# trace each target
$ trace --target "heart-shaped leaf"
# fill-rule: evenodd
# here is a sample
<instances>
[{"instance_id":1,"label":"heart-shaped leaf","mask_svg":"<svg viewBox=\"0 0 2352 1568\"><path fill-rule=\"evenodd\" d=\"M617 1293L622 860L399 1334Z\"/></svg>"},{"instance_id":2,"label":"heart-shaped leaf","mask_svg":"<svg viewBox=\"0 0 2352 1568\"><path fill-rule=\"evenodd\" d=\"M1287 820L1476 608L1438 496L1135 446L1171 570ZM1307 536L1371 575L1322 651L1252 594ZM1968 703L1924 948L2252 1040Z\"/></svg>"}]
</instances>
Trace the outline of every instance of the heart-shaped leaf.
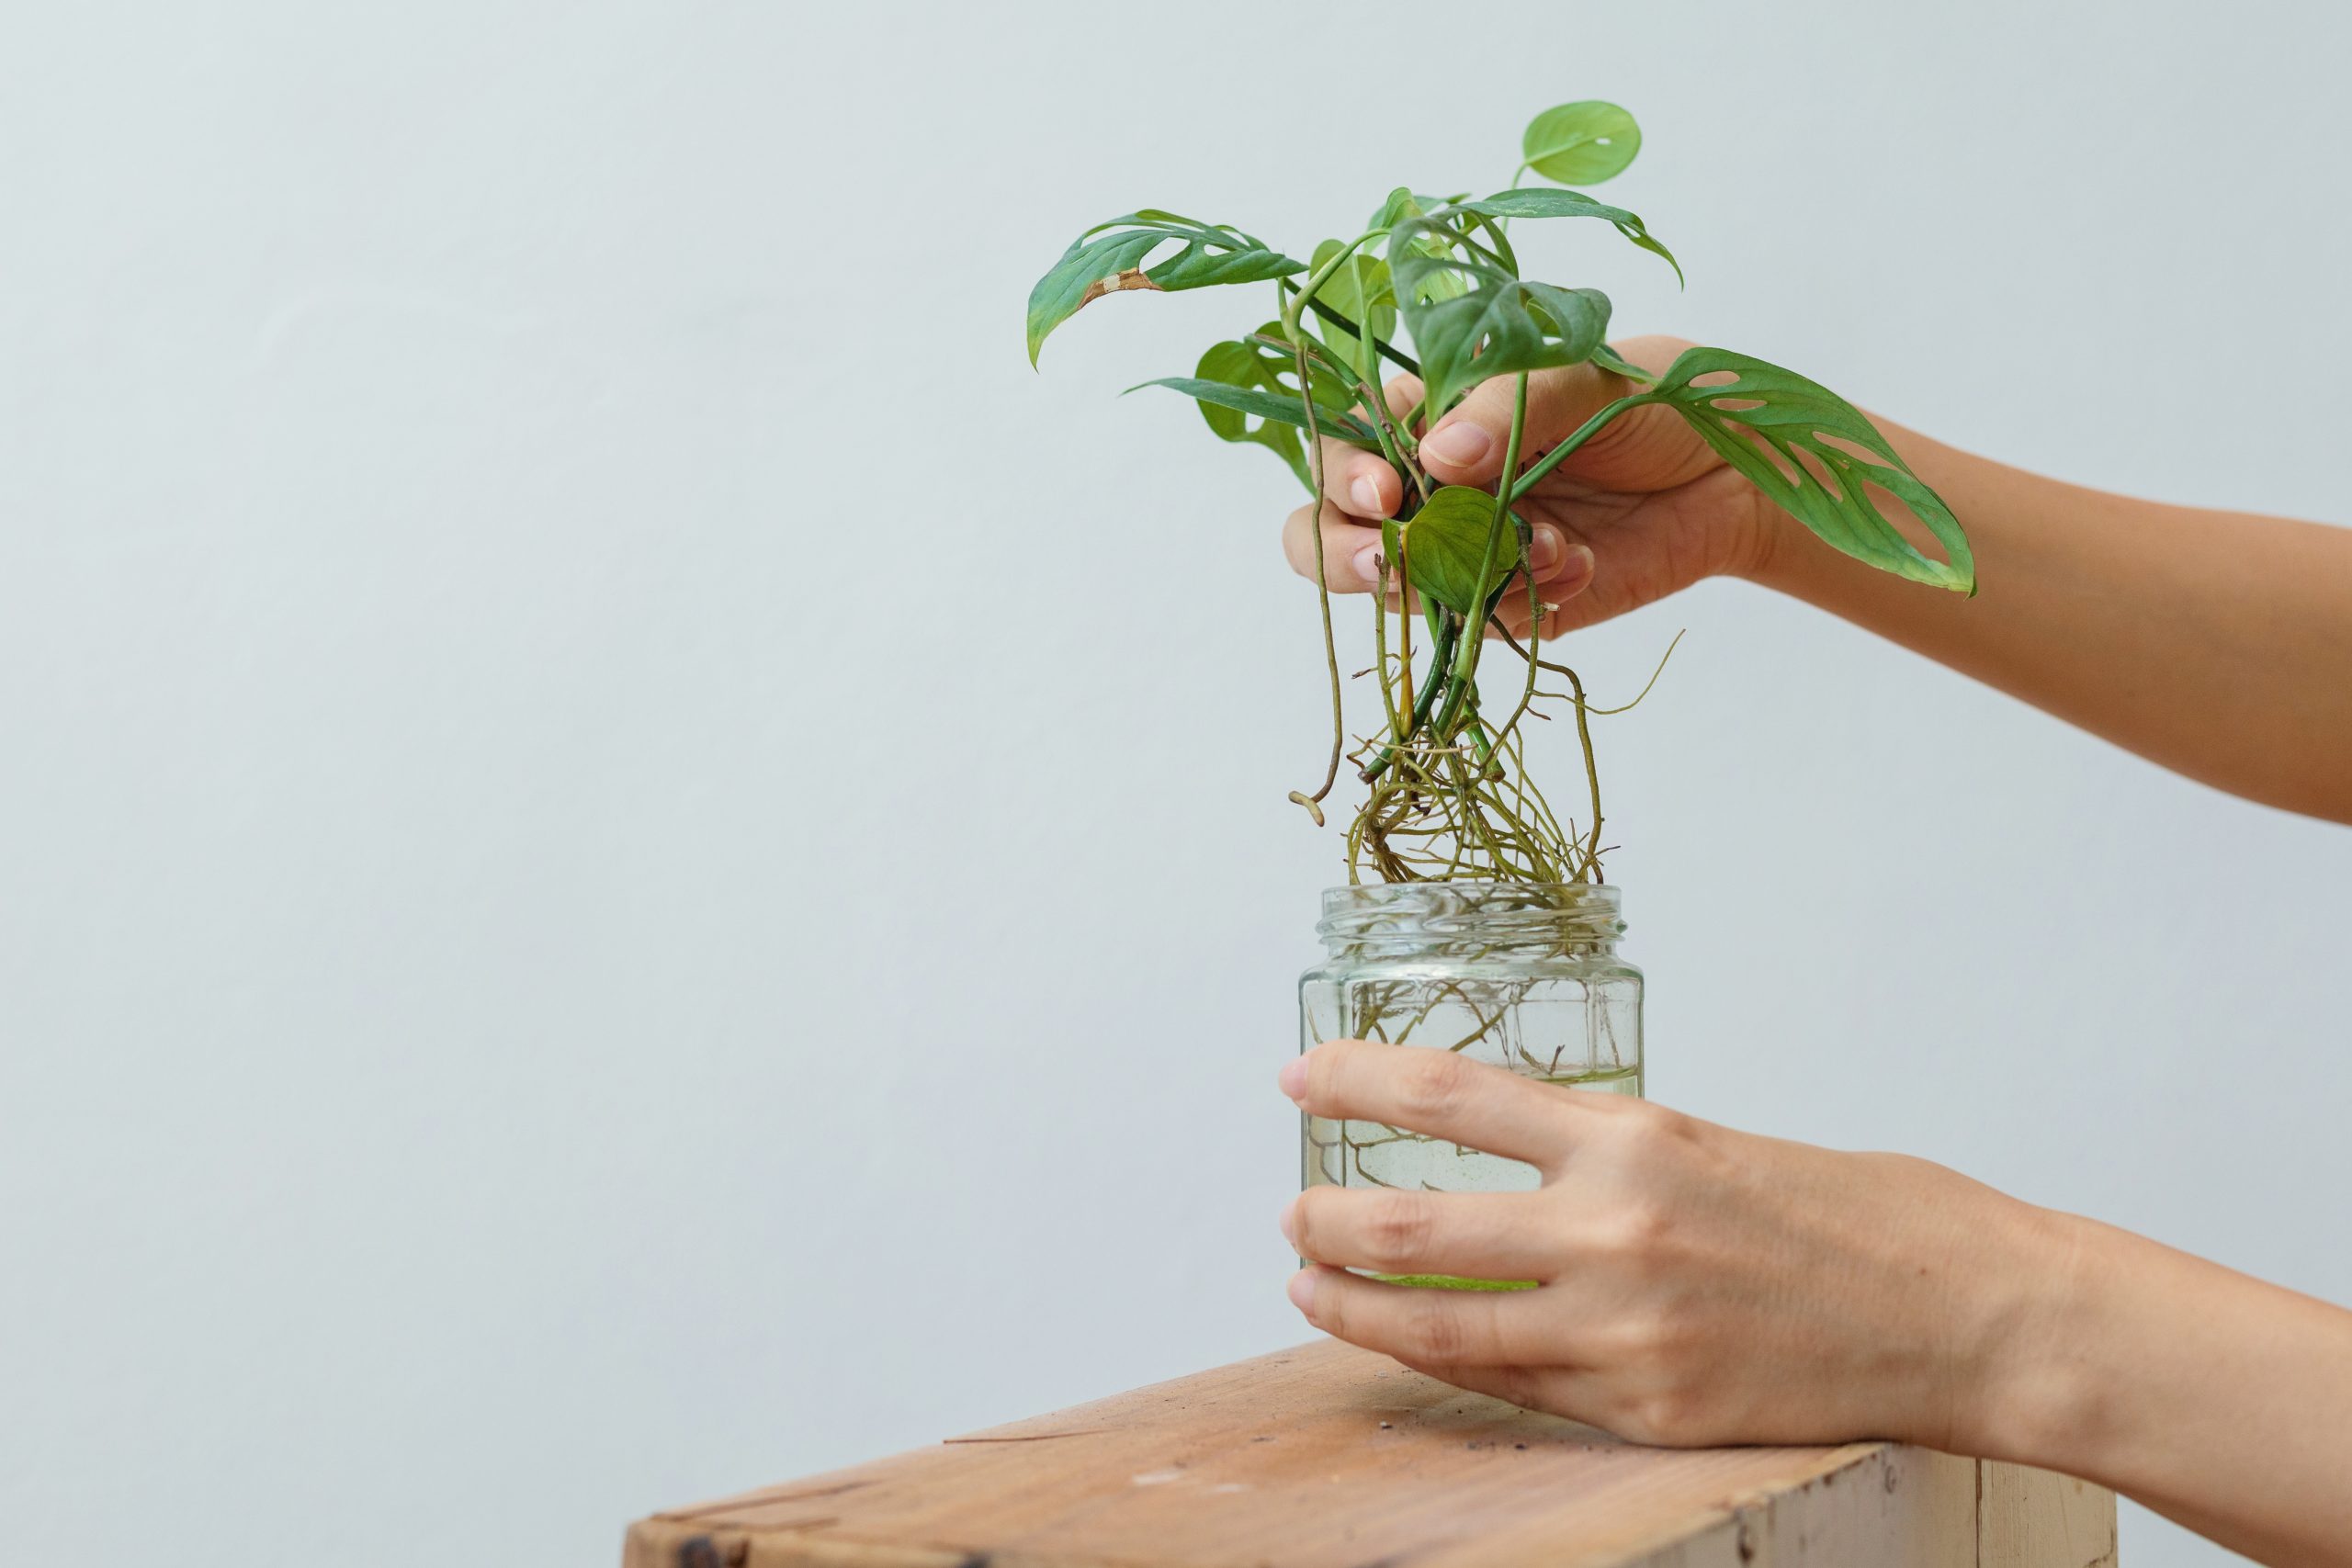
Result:
<instances>
[{"instance_id":1,"label":"heart-shaped leaf","mask_svg":"<svg viewBox=\"0 0 2352 1568\"><path fill-rule=\"evenodd\" d=\"M1464 201L1436 215L1442 219L1450 211L1473 212L1494 218L1524 218L1586 217L1605 220L1634 244L1666 260L1682 281L1679 263L1668 248L1648 232L1642 219L1630 211L1602 203L1578 191L1530 188L1502 192L1478 201Z\"/></svg>"},{"instance_id":2,"label":"heart-shaped leaf","mask_svg":"<svg viewBox=\"0 0 2352 1568\"><path fill-rule=\"evenodd\" d=\"M1871 564L1913 581L1973 593L1973 558L1961 525L1939 496L1915 475L1865 416L1823 386L1785 368L1726 350L1700 346L1679 355L1652 390L1640 394L1626 406L1653 401L1674 408L1736 470L1830 546ZM1903 503L1947 550L1948 563L1923 555L1879 510L1869 491L1873 487Z\"/></svg>"},{"instance_id":3,"label":"heart-shaped leaf","mask_svg":"<svg viewBox=\"0 0 2352 1568\"><path fill-rule=\"evenodd\" d=\"M1493 572L1481 578L1497 497L1469 486L1448 486L1437 491L1420 509L1401 524L1390 519L1383 524L1384 547L1393 566L1401 557L1411 585L1428 599L1465 615L1479 615L1495 585L1506 580L1517 563L1517 547L1508 532L1498 546Z\"/></svg>"},{"instance_id":4,"label":"heart-shaped leaf","mask_svg":"<svg viewBox=\"0 0 2352 1568\"><path fill-rule=\"evenodd\" d=\"M1604 101L1589 100L1558 106L1537 116L1527 127L1522 141L1524 164L1544 177L1565 185L1592 184L1611 178L1629 165L1641 147L1641 133L1632 116L1621 107Z\"/></svg>"},{"instance_id":5,"label":"heart-shaped leaf","mask_svg":"<svg viewBox=\"0 0 2352 1568\"><path fill-rule=\"evenodd\" d=\"M1454 254L1449 243L1443 254L1431 256L1421 241L1441 243L1459 238L1432 220L1413 220L1397 228L1391 254L1396 296L1419 355L1430 422L1452 407L1462 392L1488 377L1582 362L1604 341L1611 305L1606 296L1591 288L1569 288L1523 280L1474 255Z\"/></svg>"},{"instance_id":6,"label":"heart-shaped leaf","mask_svg":"<svg viewBox=\"0 0 2352 1568\"><path fill-rule=\"evenodd\" d=\"M1204 224L1166 211L1147 209L1094 227L1080 237L1032 289L1027 310L1027 344L1033 367L1046 336L1086 304L1106 293L1133 289L1173 291L1214 285L1266 281L1305 270L1305 264L1280 254L1238 230ZM1144 265L1148 254L1170 242L1181 242L1182 249L1155 265Z\"/></svg>"}]
</instances>

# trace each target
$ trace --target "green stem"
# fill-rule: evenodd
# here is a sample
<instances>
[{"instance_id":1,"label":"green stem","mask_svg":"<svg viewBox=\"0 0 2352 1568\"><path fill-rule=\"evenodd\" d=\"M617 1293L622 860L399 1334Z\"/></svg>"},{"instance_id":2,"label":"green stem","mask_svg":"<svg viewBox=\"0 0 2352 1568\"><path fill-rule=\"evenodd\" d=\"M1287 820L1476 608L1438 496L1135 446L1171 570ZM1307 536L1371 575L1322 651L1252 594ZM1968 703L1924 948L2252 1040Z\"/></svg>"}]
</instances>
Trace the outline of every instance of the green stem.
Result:
<instances>
[{"instance_id":1,"label":"green stem","mask_svg":"<svg viewBox=\"0 0 2352 1568\"><path fill-rule=\"evenodd\" d=\"M1297 369L1307 422L1308 446L1314 480L1314 519L1311 530L1315 542L1317 583L1329 680L1333 725L1333 739L1324 781L1311 795L1294 791L1290 798L1303 806L1319 827L1324 820L1319 803L1333 788L1345 744L1344 713L1320 519L1325 486L1325 473L1318 423L1309 381L1310 369L1303 344L1294 341Z\"/></svg>"},{"instance_id":2,"label":"green stem","mask_svg":"<svg viewBox=\"0 0 2352 1568\"><path fill-rule=\"evenodd\" d=\"M1378 354L1409 374L1419 377L1421 373L1419 361L1384 339L1363 333L1360 325L1318 299L1310 299L1308 307L1318 318L1354 335L1367 336ZM1295 289L1296 286L1283 278L1283 283L1284 290Z\"/></svg>"},{"instance_id":3,"label":"green stem","mask_svg":"<svg viewBox=\"0 0 2352 1568\"><path fill-rule=\"evenodd\" d=\"M1531 467L1526 473L1510 488L1510 501L1515 503L1527 494L1562 462L1618 415L1636 406L1657 400L1652 393L1635 393L1618 400L1599 410L1565 441Z\"/></svg>"},{"instance_id":4,"label":"green stem","mask_svg":"<svg viewBox=\"0 0 2352 1568\"><path fill-rule=\"evenodd\" d=\"M1513 491L1509 477L1516 472L1523 438L1526 416L1528 377L1523 372L1517 376L1513 412L1500 478L1476 581L1482 600L1498 561L1500 540L1508 524ZM1453 690L1437 723L1440 737L1450 735L1452 723L1458 718L1473 682L1482 637L1476 635L1465 637L1455 649Z\"/></svg>"}]
</instances>

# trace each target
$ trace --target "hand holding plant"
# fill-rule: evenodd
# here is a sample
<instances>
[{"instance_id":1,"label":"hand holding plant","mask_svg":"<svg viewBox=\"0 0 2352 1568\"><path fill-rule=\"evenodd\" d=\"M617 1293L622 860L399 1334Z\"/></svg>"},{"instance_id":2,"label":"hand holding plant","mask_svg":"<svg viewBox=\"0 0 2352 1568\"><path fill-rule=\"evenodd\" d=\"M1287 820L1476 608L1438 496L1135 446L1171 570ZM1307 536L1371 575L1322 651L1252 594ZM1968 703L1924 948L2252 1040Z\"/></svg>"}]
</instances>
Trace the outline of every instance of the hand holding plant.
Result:
<instances>
[{"instance_id":1,"label":"hand holding plant","mask_svg":"<svg viewBox=\"0 0 2352 1568\"><path fill-rule=\"evenodd\" d=\"M1347 834L1353 879L1600 882L1602 810L1584 687L1570 668L1543 655L1544 638L1736 565L1761 535L1738 524L1773 505L1838 549L1903 578L1970 592L1973 570L1960 525L1864 416L1816 382L1729 350L1692 347L1636 362L1609 348L1607 296L1523 276L1510 226L1546 219L1591 220L1682 271L1641 217L1576 190L1513 186L1482 199L1393 189L1352 238L1326 240L1302 263L1242 231L1148 208L1088 230L1034 288L1026 317L1031 360L1058 324L1104 294L1271 282L1274 318L1204 353L1193 374L1156 381L1193 399L1219 437L1272 449L1313 497L1293 528L1292 558L1318 583L1334 732L1321 784L1292 795L1317 821L1345 759L1370 790ZM1595 184L1623 172L1642 143L1632 117L1614 105L1589 100L1547 110L1526 129L1521 171L1566 184ZM1559 816L1526 774L1523 737L1548 700L1571 705L1588 774L1582 811ZM1372 629L1376 723L1351 744L1329 592L1366 587L1380 594ZM1519 665L1509 683L1482 691L1478 666L1490 637L1502 639ZM1574 615L1557 608L1597 579L1600 546L1609 551L1606 589ZM1900 525L1906 519L1943 548L1941 560L1922 553Z\"/></svg>"},{"instance_id":2,"label":"hand holding plant","mask_svg":"<svg viewBox=\"0 0 2352 1568\"><path fill-rule=\"evenodd\" d=\"M1757 490L1679 418L1653 405L1615 419L1533 489L1519 510L1533 525L1532 560L1542 602L1556 606L1539 632L1545 641L1652 603L1711 575L1746 575L1767 552L1780 519ZM1327 439L1324 452L1331 496L1322 506L1322 551L1333 592L1369 592L1377 583L1378 520L1394 515L1405 499L1395 469L1379 457ZM1448 483L1490 488L1498 475L1512 409L1505 383L1491 380L1473 392L1419 446L1428 471ZM1589 364L1536 373L1530 378L1526 439L1537 456L1562 440L1595 412L1634 389L1624 377ZM1626 361L1658 375L1692 344L1668 337L1643 337L1614 345ZM1284 551L1295 570L1312 578L1316 555L1312 503L1292 513L1283 530ZM1499 606L1500 629L1524 639L1532 618L1526 601L1511 594ZM1421 396L1418 379L1398 376L1387 388L1392 408L1408 406Z\"/></svg>"}]
</instances>

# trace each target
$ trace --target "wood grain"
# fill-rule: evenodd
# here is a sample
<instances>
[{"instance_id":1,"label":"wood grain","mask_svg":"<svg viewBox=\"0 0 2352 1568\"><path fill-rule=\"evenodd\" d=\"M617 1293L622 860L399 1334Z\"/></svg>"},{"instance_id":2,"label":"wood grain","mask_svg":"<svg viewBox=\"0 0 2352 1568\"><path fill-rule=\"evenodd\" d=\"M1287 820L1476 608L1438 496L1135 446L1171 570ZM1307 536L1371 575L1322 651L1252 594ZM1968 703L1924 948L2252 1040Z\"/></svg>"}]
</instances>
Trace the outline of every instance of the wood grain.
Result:
<instances>
[{"instance_id":1,"label":"wood grain","mask_svg":"<svg viewBox=\"0 0 2352 1568\"><path fill-rule=\"evenodd\" d=\"M2048 1562L2072 1568L2114 1568L2118 1561L2117 1509L2113 1494L2105 1489L2074 1478L2024 1467L1985 1463L1979 1497L1980 1564L1984 1568L2029 1568Z\"/></svg>"},{"instance_id":2,"label":"wood grain","mask_svg":"<svg viewBox=\"0 0 2352 1568\"><path fill-rule=\"evenodd\" d=\"M1938 1568L2083 1568L2093 1557L2052 1555L2093 1540L2098 1490L2058 1477L1892 1445L1670 1450L1624 1444L1593 1429L1441 1385L1367 1352L1324 1341L849 1469L652 1517L629 1530L625 1568L1384 1568L1537 1564L1547 1568L1805 1568L1832 1564ZM2009 1556L1978 1556L1988 1525Z\"/></svg>"}]
</instances>

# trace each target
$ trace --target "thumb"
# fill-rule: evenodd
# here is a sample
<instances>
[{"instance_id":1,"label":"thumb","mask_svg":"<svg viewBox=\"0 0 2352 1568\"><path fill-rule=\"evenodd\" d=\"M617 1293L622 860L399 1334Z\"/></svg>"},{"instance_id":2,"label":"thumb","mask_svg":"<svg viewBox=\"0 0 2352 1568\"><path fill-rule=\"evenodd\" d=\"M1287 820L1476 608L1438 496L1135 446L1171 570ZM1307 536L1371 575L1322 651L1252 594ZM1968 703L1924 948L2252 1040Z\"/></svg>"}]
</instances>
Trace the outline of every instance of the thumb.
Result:
<instances>
[{"instance_id":1,"label":"thumb","mask_svg":"<svg viewBox=\"0 0 2352 1568\"><path fill-rule=\"evenodd\" d=\"M1611 425L1567 463L1572 471L1591 482L1634 491L1657 490L1695 476L1718 462L1701 439L1669 411L1653 406L1637 409ZM1419 445L1422 463L1441 482L1487 485L1499 475L1510 425L1516 378L1505 374L1483 381L1437 423ZM1627 378L1586 363L1534 372L1529 376L1527 421L1522 438L1521 465L1563 442L1599 410L1635 389ZM1612 344L1623 358L1655 377L1690 344L1679 339L1645 335Z\"/></svg>"},{"instance_id":2,"label":"thumb","mask_svg":"<svg viewBox=\"0 0 2352 1568\"><path fill-rule=\"evenodd\" d=\"M1419 456L1430 474L1446 483L1486 485L1499 475L1507 448L1516 395L1516 376L1498 374L1478 384L1420 440ZM1521 462L1558 444L1600 409L1632 389L1623 378L1587 364L1535 371L1528 377L1527 411L1521 446Z\"/></svg>"}]
</instances>

